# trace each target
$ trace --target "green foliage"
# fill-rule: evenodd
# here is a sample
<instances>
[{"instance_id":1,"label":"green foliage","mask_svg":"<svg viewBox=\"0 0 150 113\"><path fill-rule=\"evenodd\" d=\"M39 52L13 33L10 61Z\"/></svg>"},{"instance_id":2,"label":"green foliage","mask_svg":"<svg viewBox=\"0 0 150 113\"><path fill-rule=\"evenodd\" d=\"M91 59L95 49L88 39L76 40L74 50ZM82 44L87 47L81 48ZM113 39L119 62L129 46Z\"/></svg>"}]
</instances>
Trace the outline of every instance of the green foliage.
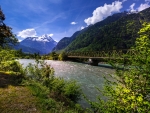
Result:
<instances>
[{"instance_id":1,"label":"green foliage","mask_svg":"<svg viewBox=\"0 0 150 113\"><path fill-rule=\"evenodd\" d=\"M58 60L58 54L56 52L52 52L52 54L51 52L48 58L50 60Z\"/></svg>"},{"instance_id":2,"label":"green foliage","mask_svg":"<svg viewBox=\"0 0 150 113\"><path fill-rule=\"evenodd\" d=\"M123 49L128 49L132 47L135 43L136 38L140 35L136 32L138 32L142 26L143 21L149 22L150 21L149 14L150 8L147 9L142 11L142 13L126 14L118 14L118 17L114 16L116 15L111 16L100 22L88 27L85 31L77 36L65 49L65 51L81 51L79 52L86 51L97 51L104 50Z\"/></svg>"},{"instance_id":3,"label":"green foliage","mask_svg":"<svg viewBox=\"0 0 150 113\"><path fill-rule=\"evenodd\" d=\"M79 85L76 85L78 84L74 81L69 81L65 83L65 86L63 90L64 94L66 97L71 99L72 101L77 102L78 99L79 101L81 94L81 90Z\"/></svg>"},{"instance_id":4,"label":"green foliage","mask_svg":"<svg viewBox=\"0 0 150 113\"><path fill-rule=\"evenodd\" d=\"M21 72L22 71L22 67L19 62L12 60L13 61L1 62L0 66L0 70L4 71L8 71Z\"/></svg>"},{"instance_id":5,"label":"green foliage","mask_svg":"<svg viewBox=\"0 0 150 113\"><path fill-rule=\"evenodd\" d=\"M49 65L43 61L41 60L42 61L37 60L36 59L35 64L31 64L31 63L27 66L25 70L26 70L27 73L30 78L38 81L42 81L46 78L51 78L49 77L53 76L54 72L54 69L49 66L51 65Z\"/></svg>"},{"instance_id":6,"label":"green foliage","mask_svg":"<svg viewBox=\"0 0 150 113\"><path fill-rule=\"evenodd\" d=\"M15 59L15 50L5 49L0 49L0 62L3 62L13 60Z\"/></svg>"},{"instance_id":7,"label":"green foliage","mask_svg":"<svg viewBox=\"0 0 150 113\"><path fill-rule=\"evenodd\" d=\"M25 73L24 69L20 63L15 59L17 58L16 55L17 51L8 49L0 49L0 71L7 73L8 73L8 77L10 74L10 81L12 81L12 84L20 84L24 78Z\"/></svg>"},{"instance_id":8,"label":"green foliage","mask_svg":"<svg viewBox=\"0 0 150 113\"><path fill-rule=\"evenodd\" d=\"M62 78L55 77L54 74L54 69L49 66L51 65L49 65L43 61L36 60L36 63L34 64L29 64L26 69L26 72L28 72L28 77L32 80L36 80L34 81L40 82L45 86L49 88L49 90L50 90L58 94L58 95L60 94L65 96L71 100L75 102L78 100L81 94L81 90L79 86L77 85L75 81L66 81Z\"/></svg>"},{"instance_id":9,"label":"green foliage","mask_svg":"<svg viewBox=\"0 0 150 113\"><path fill-rule=\"evenodd\" d=\"M65 52L63 52L59 54L58 59L62 61L66 60L67 58L67 56Z\"/></svg>"},{"instance_id":10,"label":"green foliage","mask_svg":"<svg viewBox=\"0 0 150 113\"><path fill-rule=\"evenodd\" d=\"M24 70L22 66L19 62L15 60L17 58L16 55L17 52L14 50L7 49L3 50L5 49L0 49L0 71L11 72L13 73L14 72L18 75L24 76L25 74Z\"/></svg>"},{"instance_id":11,"label":"green foliage","mask_svg":"<svg viewBox=\"0 0 150 113\"><path fill-rule=\"evenodd\" d=\"M52 98L48 98L49 93L49 89L45 86L41 85L42 84L36 81L32 80L33 81L27 81L26 80L25 85L27 85L32 92L33 95L37 97L38 97L39 105L40 109L41 107L43 111L48 110L50 110L52 112L58 109L59 112L59 106L58 108L59 103L58 103L54 100Z\"/></svg>"},{"instance_id":12,"label":"green foliage","mask_svg":"<svg viewBox=\"0 0 150 113\"><path fill-rule=\"evenodd\" d=\"M93 47L97 47L100 41L97 39L95 38L97 38L101 39L99 38L104 37L102 36L100 37L100 33L101 34L99 29L105 26L106 25L108 25L112 23L113 22L114 22L127 15L126 12L121 13L115 14L113 15L108 17L102 21L99 22L91 26L89 26L86 28L80 31L75 32L71 37L65 37L59 41L57 45L54 49L56 51L65 49L66 51L70 51L80 49L84 49L86 51L90 51L96 48L89 48L91 47L86 48L84 47L90 46L91 42L92 44L94 39L95 43L97 41L96 45ZM95 44L94 42L93 46Z\"/></svg>"},{"instance_id":13,"label":"green foliage","mask_svg":"<svg viewBox=\"0 0 150 113\"><path fill-rule=\"evenodd\" d=\"M56 51L63 51L63 49L65 49L76 37L84 31L85 30L81 31L83 30L79 31L78 31L74 33L71 37L65 37L61 39L53 50Z\"/></svg>"},{"instance_id":14,"label":"green foliage","mask_svg":"<svg viewBox=\"0 0 150 113\"><path fill-rule=\"evenodd\" d=\"M1 47L5 47L11 44L13 44L17 43L18 39L17 41L17 37L16 39L15 36L12 32L11 30L13 29L11 28L10 27L5 25L3 22L5 19L5 17L0 7L0 45Z\"/></svg>"},{"instance_id":15,"label":"green foliage","mask_svg":"<svg viewBox=\"0 0 150 113\"><path fill-rule=\"evenodd\" d=\"M29 64L26 69L27 75L28 80L24 83L33 89L32 90L34 95L40 98L41 102L40 103L42 104L43 108L52 112L61 112L67 111L66 109L66 107L70 107L68 109L72 110L77 109L77 111L82 111L82 108L78 106L76 108L76 104L75 104L80 98L81 94L81 90L79 85L74 81L67 81L62 78L56 77L54 75L54 69L49 66L51 65L49 65L43 61L36 60L35 64ZM63 111L61 111L59 110L63 108Z\"/></svg>"},{"instance_id":16,"label":"green foliage","mask_svg":"<svg viewBox=\"0 0 150 113\"><path fill-rule=\"evenodd\" d=\"M31 81L33 82L26 81L26 83L25 84L29 86L29 88L33 91L33 95L38 97L41 98L47 98L47 96L49 93L49 91L47 87L42 85L39 83L33 80Z\"/></svg>"},{"instance_id":17,"label":"green foliage","mask_svg":"<svg viewBox=\"0 0 150 113\"><path fill-rule=\"evenodd\" d=\"M64 37L64 38L60 40L54 49L56 51L61 50L68 46L70 44L71 40L72 39L68 37Z\"/></svg>"},{"instance_id":18,"label":"green foliage","mask_svg":"<svg viewBox=\"0 0 150 113\"><path fill-rule=\"evenodd\" d=\"M95 112L100 112L104 113L111 112L122 113L120 112L143 113L148 113L150 110L150 56L150 30L150 24L143 23L143 28L138 32L140 36L136 41L135 47L133 47L136 52L136 56L132 57L133 56L128 56L130 64L126 67L131 66L131 68L124 68L127 70L121 70L116 73L119 77L115 77L115 82L111 80L106 79L106 81L105 86L103 91L99 90L105 97L106 95L107 100L105 101L102 100L101 97L98 97L99 102L90 102L91 106Z\"/></svg>"}]
</instances>

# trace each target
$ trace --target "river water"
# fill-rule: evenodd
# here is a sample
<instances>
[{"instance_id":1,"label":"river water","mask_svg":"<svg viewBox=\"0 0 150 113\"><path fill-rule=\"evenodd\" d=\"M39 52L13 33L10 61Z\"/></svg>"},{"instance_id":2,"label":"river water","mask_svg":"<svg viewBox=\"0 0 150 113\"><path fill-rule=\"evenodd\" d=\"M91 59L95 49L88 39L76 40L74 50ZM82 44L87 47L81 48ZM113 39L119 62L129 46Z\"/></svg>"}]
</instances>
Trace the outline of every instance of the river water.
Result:
<instances>
[{"instance_id":1,"label":"river water","mask_svg":"<svg viewBox=\"0 0 150 113\"><path fill-rule=\"evenodd\" d=\"M97 90L96 87L102 89L104 84L104 80L103 76L109 77L109 74L114 74L114 70L109 68L101 67L97 66L93 66L86 64L74 62L65 61L67 62L60 61L44 60L53 67L55 71L55 76L62 77L67 80L68 80L72 79L77 81L78 84L80 84L83 92L90 100L95 101L96 101L96 97L100 94ZM20 59L19 61L24 67L28 65L30 63L35 63L35 60L24 59ZM88 105L86 101L82 99L82 100L78 102L84 107L88 107Z\"/></svg>"}]
</instances>

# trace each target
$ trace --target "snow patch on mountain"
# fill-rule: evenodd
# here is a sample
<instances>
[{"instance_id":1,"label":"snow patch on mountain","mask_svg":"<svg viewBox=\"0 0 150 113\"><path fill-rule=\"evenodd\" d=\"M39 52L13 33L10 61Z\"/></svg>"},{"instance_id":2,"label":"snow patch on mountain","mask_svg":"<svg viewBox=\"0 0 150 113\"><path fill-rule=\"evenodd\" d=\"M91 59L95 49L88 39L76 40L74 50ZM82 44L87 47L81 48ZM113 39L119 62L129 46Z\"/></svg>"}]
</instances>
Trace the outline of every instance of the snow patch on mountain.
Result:
<instances>
[{"instance_id":1,"label":"snow patch on mountain","mask_svg":"<svg viewBox=\"0 0 150 113\"><path fill-rule=\"evenodd\" d=\"M49 42L54 40L49 36L50 35L45 34L46 35L43 35L37 38L36 41L40 41Z\"/></svg>"},{"instance_id":2,"label":"snow patch on mountain","mask_svg":"<svg viewBox=\"0 0 150 113\"><path fill-rule=\"evenodd\" d=\"M43 35L38 37L38 36L31 37L27 37L27 38L20 42L20 45L22 45L26 47L29 47L40 51L38 52L41 54L47 54L51 52L53 48L57 45L57 42L52 39L50 35L46 34Z\"/></svg>"},{"instance_id":3,"label":"snow patch on mountain","mask_svg":"<svg viewBox=\"0 0 150 113\"><path fill-rule=\"evenodd\" d=\"M28 37L27 39L29 40L43 42L49 42L54 41L49 35L45 34L44 35L37 37Z\"/></svg>"}]
</instances>

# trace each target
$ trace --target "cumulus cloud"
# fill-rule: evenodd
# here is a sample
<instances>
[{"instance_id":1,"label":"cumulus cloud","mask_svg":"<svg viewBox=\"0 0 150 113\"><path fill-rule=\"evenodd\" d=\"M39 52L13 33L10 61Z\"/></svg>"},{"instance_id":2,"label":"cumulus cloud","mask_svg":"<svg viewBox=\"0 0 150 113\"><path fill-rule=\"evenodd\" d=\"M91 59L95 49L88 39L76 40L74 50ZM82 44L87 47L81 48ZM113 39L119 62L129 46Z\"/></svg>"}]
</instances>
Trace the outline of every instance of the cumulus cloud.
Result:
<instances>
[{"instance_id":1,"label":"cumulus cloud","mask_svg":"<svg viewBox=\"0 0 150 113\"><path fill-rule=\"evenodd\" d=\"M20 31L17 36L24 38L29 37L33 37L37 35L36 31L34 30L36 29L27 29Z\"/></svg>"},{"instance_id":2,"label":"cumulus cloud","mask_svg":"<svg viewBox=\"0 0 150 113\"><path fill-rule=\"evenodd\" d=\"M134 2L131 6L130 4L130 10L131 12L135 12L136 10L134 8L135 4Z\"/></svg>"},{"instance_id":3,"label":"cumulus cloud","mask_svg":"<svg viewBox=\"0 0 150 113\"><path fill-rule=\"evenodd\" d=\"M105 2L104 6L101 6L97 8L93 11L93 16L86 19L84 21L87 25L94 24L97 22L101 21L102 20L106 17L111 15L111 14L116 12L120 12L120 10L123 6L122 5L123 2L117 1L113 2L111 3L113 4L106 4Z\"/></svg>"},{"instance_id":4,"label":"cumulus cloud","mask_svg":"<svg viewBox=\"0 0 150 113\"><path fill-rule=\"evenodd\" d=\"M85 26L84 28L82 25L81 30L85 28Z\"/></svg>"},{"instance_id":5,"label":"cumulus cloud","mask_svg":"<svg viewBox=\"0 0 150 113\"><path fill-rule=\"evenodd\" d=\"M55 34L49 34L50 38L51 37Z\"/></svg>"},{"instance_id":6,"label":"cumulus cloud","mask_svg":"<svg viewBox=\"0 0 150 113\"><path fill-rule=\"evenodd\" d=\"M139 11L141 11L149 7L150 7L150 5L147 3L143 4L142 4L136 9Z\"/></svg>"},{"instance_id":7,"label":"cumulus cloud","mask_svg":"<svg viewBox=\"0 0 150 113\"><path fill-rule=\"evenodd\" d=\"M75 22L71 22L72 25L78 24Z\"/></svg>"}]
</instances>

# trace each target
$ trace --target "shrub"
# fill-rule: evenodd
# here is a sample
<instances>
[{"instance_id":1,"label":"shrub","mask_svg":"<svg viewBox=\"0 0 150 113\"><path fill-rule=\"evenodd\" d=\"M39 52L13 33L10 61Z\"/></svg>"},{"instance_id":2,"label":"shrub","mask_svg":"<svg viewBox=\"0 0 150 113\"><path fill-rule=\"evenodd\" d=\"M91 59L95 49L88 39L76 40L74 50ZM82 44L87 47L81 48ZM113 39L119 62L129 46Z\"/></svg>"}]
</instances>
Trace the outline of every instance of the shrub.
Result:
<instances>
[{"instance_id":1,"label":"shrub","mask_svg":"<svg viewBox=\"0 0 150 113\"><path fill-rule=\"evenodd\" d=\"M14 60L15 56L15 50L5 49L7 50L1 49L0 50L0 64L2 62Z\"/></svg>"},{"instance_id":2,"label":"shrub","mask_svg":"<svg viewBox=\"0 0 150 113\"><path fill-rule=\"evenodd\" d=\"M59 54L58 59L62 61L67 60L67 56L65 52L63 52Z\"/></svg>"},{"instance_id":3,"label":"shrub","mask_svg":"<svg viewBox=\"0 0 150 113\"><path fill-rule=\"evenodd\" d=\"M22 68L22 67L19 62L12 60L13 61L1 62L0 69L4 71L9 71L20 72Z\"/></svg>"},{"instance_id":4,"label":"shrub","mask_svg":"<svg viewBox=\"0 0 150 113\"><path fill-rule=\"evenodd\" d=\"M132 56L128 56L128 60L130 61L125 64L129 64L131 68L125 68L125 70L121 70L116 73L120 76L119 77L115 77L116 82L110 81L106 78L106 83L104 89L104 91L101 91L107 99L106 101L105 101L99 97L98 98L99 102L90 102L92 109L93 107L94 112L99 112L103 113L108 112L122 113L120 112L135 113L148 113L150 110L150 62L150 37L149 39L150 33L150 24L144 24L144 26L139 32L140 37L136 39L136 45L132 48L136 51L136 55Z\"/></svg>"},{"instance_id":5,"label":"shrub","mask_svg":"<svg viewBox=\"0 0 150 113\"><path fill-rule=\"evenodd\" d=\"M24 84L30 86L30 88L33 92L33 96L34 95L41 98L47 98L47 97L49 93L49 92L48 88L35 81L31 80L33 81L27 82Z\"/></svg>"},{"instance_id":6,"label":"shrub","mask_svg":"<svg viewBox=\"0 0 150 113\"><path fill-rule=\"evenodd\" d=\"M67 81L63 90L64 91L64 95L68 98L75 102L77 102L80 98L81 94L81 90L79 85L76 85L78 84L74 81Z\"/></svg>"},{"instance_id":7,"label":"shrub","mask_svg":"<svg viewBox=\"0 0 150 113\"><path fill-rule=\"evenodd\" d=\"M51 65L49 65L43 61L36 60L35 64L29 64L29 66L27 66L26 71L27 73L28 71L28 75L29 79L34 80L41 83L41 85L43 85L47 87L50 91L55 93L56 96L60 96L61 95L63 97L67 98L72 101L77 102L77 101L81 95L81 90L79 85L74 81L66 81L62 78L56 77L54 75L54 69L49 66Z\"/></svg>"},{"instance_id":8,"label":"shrub","mask_svg":"<svg viewBox=\"0 0 150 113\"><path fill-rule=\"evenodd\" d=\"M49 66L51 65L46 65L48 64L43 61L36 60L35 63L36 64L31 64L31 63L25 68L27 69L25 69L29 78L37 81L44 82L45 79L47 78L51 78L51 75L52 77L54 73L54 69Z\"/></svg>"},{"instance_id":9,"label":"shrub","mask_svg":"<svg viewBox=\"0 0 150 113\"><path fill-rule=\"evenodd\" d=\"M41 105L43 106L40 106L44 109L49 110L49 112L64 113L65 111L68 112L72 111L73 112L82 112L83 110L80 105L74 103L76 103L77 102L81 95L81 90L79 85L74 81L67 81L62 78L54 76L54 69L49 66L48 64L43 61L36 60L35 64L29 64L29 66L27 66L26 71L28 74L28 81L25 81L25 84L29 86L33 92L34 95L38 97L39 97Z\"/></svg>"}]
</instances>

